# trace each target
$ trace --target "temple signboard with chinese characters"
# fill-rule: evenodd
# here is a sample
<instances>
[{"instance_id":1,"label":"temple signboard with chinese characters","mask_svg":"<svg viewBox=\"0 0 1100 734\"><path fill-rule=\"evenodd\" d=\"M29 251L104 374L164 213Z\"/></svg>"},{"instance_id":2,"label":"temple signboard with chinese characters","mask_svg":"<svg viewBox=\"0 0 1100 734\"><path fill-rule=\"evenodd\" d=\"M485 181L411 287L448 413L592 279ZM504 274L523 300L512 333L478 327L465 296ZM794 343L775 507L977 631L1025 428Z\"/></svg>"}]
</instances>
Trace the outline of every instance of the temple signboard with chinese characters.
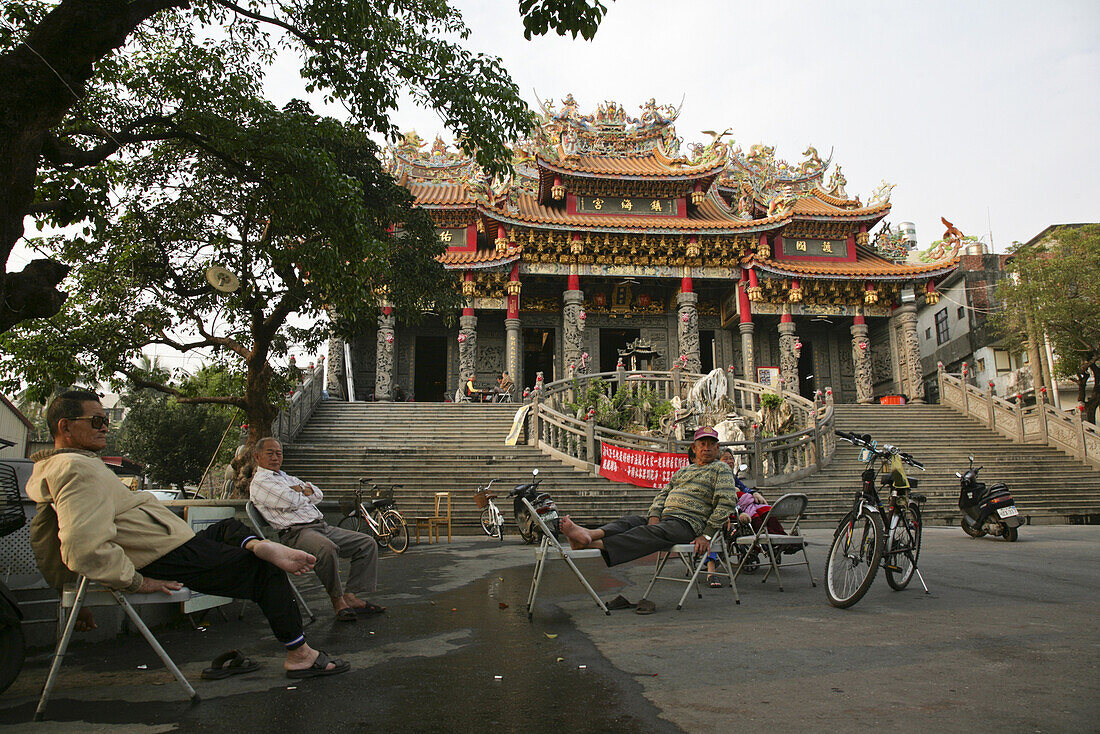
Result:
<instances>
[{"instance_id":1,"label":"temple signboard with chinese characters","mask_svg":"<svg viewBox=\"0 0 1100 734\"><path fill-rule=\"evenodd\" d=\"M587 114L570 94L558 102L542 99L538 124L528 137L514 142L511 173L491 178L471 158L436 138L432 145L411 132L388 151L387 169L432 217L446 252L438 260L457 274L465 304L461 314L399 314L384 306L377 329L366 330L351 350L357 396L376 388L376 399L387 400L394 384L418 400L439 400L453 392L471 370L485 386L506 370L520 387L567 377L575 371L614 371L620 351L639 340L653 347L655 370L679 364L690 371L731 370L738 376L757 376L756 365L780 364L775 388L809 395L829 387L838 401L870 401L879 391L921 397L913 304L901 302L902 291L935 297L935 283L957 267L958 248L919 253L874 246L868 233L890 212L890 184L882 183L864 200L848 194L841 167L809 145L793 163L779 158L773 145L735 143L728 130L686 145L674 129L680 109L650 100L629 115L625 106L607 100Z\"/></svg>"}]
</instances>

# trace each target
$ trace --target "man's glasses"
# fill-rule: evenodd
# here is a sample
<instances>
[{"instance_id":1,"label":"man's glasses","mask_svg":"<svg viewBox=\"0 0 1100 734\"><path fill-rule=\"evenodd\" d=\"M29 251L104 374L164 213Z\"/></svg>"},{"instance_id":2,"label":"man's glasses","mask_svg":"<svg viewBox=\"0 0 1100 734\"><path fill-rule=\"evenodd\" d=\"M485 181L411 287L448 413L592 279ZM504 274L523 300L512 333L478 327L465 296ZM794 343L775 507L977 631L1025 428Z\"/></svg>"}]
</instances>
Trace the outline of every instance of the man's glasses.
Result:
<instances>
[{"instance_id":1,"label":"man's glasses","mask_svg":"<svg viewBox=\"0 0 1100 734\"><path fill-rule=\"evenodd\" d=\"M97 430L109 427L109 419L105 416L96 415L92 416L84 416L72 418L68 420L88 420L93 429Z\"/></svg>"}]
</instances>

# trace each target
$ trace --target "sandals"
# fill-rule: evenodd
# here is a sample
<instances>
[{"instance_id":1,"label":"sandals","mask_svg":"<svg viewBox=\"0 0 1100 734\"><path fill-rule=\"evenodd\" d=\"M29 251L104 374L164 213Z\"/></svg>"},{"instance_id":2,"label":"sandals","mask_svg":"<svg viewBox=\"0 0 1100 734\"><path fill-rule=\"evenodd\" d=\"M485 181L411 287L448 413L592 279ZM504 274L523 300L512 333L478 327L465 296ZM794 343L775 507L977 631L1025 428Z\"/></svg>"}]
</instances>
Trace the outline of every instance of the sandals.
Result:
<instances>
[{"instance_id":1,"label":"sandals","mask_svg":"<svg viewBox=\"0 0 1100 734\"><path fill-rule=\"evenodd\" d=\"M244 657L241 651L235 649L222 654L214 659L211 666L202 671L200 677L205 680L218 680L237 675L253 672L260 667L260 663Z\"/></svg>"},{"instance_id":2,"label":"sandals","mask_svg":"<svg viewBox=\"0 0 1100 734\"><path fill-rule=\"evenodd\" d=\"M348 607L354 612L352 613L363 615L384 613L387 608L368 602L366 602L364 607Z\"/></svg>"},{"instance_id":3,"label":"sandals","mask_svg":"<svg viewBox=\"0 0 1100 734\"><path fill-rule=\"evenodd\" d=\"M607 610L618 610L635 608L637 605L631 602L622 595L618 595L612 600L606 603Z\"/></svg>"},{"instance_id":4,"label":"sandals","mask_svg":"<svg viewBox=\"0 0 1100 734\"><path fill-rule=\"evenodd\" d=\"M648 599L641 599L637 604L635 611L636 614L643 615L652 614L656 612L656 607L655 603Z\"/></svg>"},{"instance_id":5,"label":"sandals","mask_svg":"<svg viewBox=\"0 0 1100 734\"><path fill-rule=\"evenodd\" d=\"M336 622L357 622L358 618L354 610L348 607L346 607L337 611L335 615Z\"/></svg>"},{"instance_id":6,"label":"sandals","mask_svg":"<svg viewBox=\"0 0 1100 734\"><path fill-rule=\"evenodd\" d=\"M318 651L318 656L311 667L303 669L287 670L286 677L292 679L303 679L335 675L343 673L350 669L350 663L339 659L330 659L324 651ZM331 669L327 668L330 662L335 666Z\"/></svg>"},{"instance_id":7,"label":"sandals","mask_svg":"<svg viewBox=\"0 0 1100 734\"><path fill-rule=\"evenodd\" d=\"M723 586L723 582L721 580L717 575L713 574L708 574L707 579L707 583L708 587L713 588L720 588Z\"/></svg>"}]
</instances>

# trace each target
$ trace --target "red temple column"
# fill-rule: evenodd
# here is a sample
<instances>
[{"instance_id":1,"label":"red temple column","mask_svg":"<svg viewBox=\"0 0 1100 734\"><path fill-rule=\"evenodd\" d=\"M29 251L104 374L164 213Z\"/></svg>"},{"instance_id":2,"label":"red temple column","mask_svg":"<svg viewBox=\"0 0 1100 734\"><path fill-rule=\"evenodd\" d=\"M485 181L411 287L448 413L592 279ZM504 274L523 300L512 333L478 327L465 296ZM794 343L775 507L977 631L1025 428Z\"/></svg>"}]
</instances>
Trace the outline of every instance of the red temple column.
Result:
<instances>
[{"instance_id":1,"label":"red temple column","mask_svg":"<svg viewBox=\"0 0 1100 734\"><path fill-rule=\"evenodd\" d=\"M744 380L756 382L756 374L754 352L754 325L752 320L751 305L749 294L749 287L756 284L756 275L753 269L742 269L742 275L738 290L739 314L740 319L739 328L741 339L741 346Z\"/></svg>"},{"instance_id":2,"label":"red temple column","mask_svg":"<svg viewBox=\"0 0 1100 734\"><path fill-rule=\"evenodd\" d=\"M520 366L520 333L521 324L518 311L521 288L519 277L519 261L513 263L507 288L507 309L505 323L505 370L513 379L517 386L523 384L523 376L519 374Z\"/></svg>"}]
</instances>

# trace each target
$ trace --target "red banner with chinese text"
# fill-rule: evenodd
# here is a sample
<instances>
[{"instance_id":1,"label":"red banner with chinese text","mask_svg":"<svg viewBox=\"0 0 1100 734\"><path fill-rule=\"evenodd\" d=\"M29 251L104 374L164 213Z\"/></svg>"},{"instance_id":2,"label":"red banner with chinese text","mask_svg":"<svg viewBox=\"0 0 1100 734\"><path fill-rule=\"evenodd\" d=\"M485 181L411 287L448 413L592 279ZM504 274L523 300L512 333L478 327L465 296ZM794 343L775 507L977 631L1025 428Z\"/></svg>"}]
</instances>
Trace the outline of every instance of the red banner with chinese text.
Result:
<instances>
[{"instance_id":1,"label":"red banner with chinese text","mask_svg":"<svg viewBox=\"0 0 1100 734\"><path fill-rule=\"evenodd\" d=\"M675 472L689 464L689 460L686 454L648 452L629 449L601 442L601 454L600 475L612 481L632 484L638 486L657 488L664 487Z\"/></svg>"}]
</instances>

